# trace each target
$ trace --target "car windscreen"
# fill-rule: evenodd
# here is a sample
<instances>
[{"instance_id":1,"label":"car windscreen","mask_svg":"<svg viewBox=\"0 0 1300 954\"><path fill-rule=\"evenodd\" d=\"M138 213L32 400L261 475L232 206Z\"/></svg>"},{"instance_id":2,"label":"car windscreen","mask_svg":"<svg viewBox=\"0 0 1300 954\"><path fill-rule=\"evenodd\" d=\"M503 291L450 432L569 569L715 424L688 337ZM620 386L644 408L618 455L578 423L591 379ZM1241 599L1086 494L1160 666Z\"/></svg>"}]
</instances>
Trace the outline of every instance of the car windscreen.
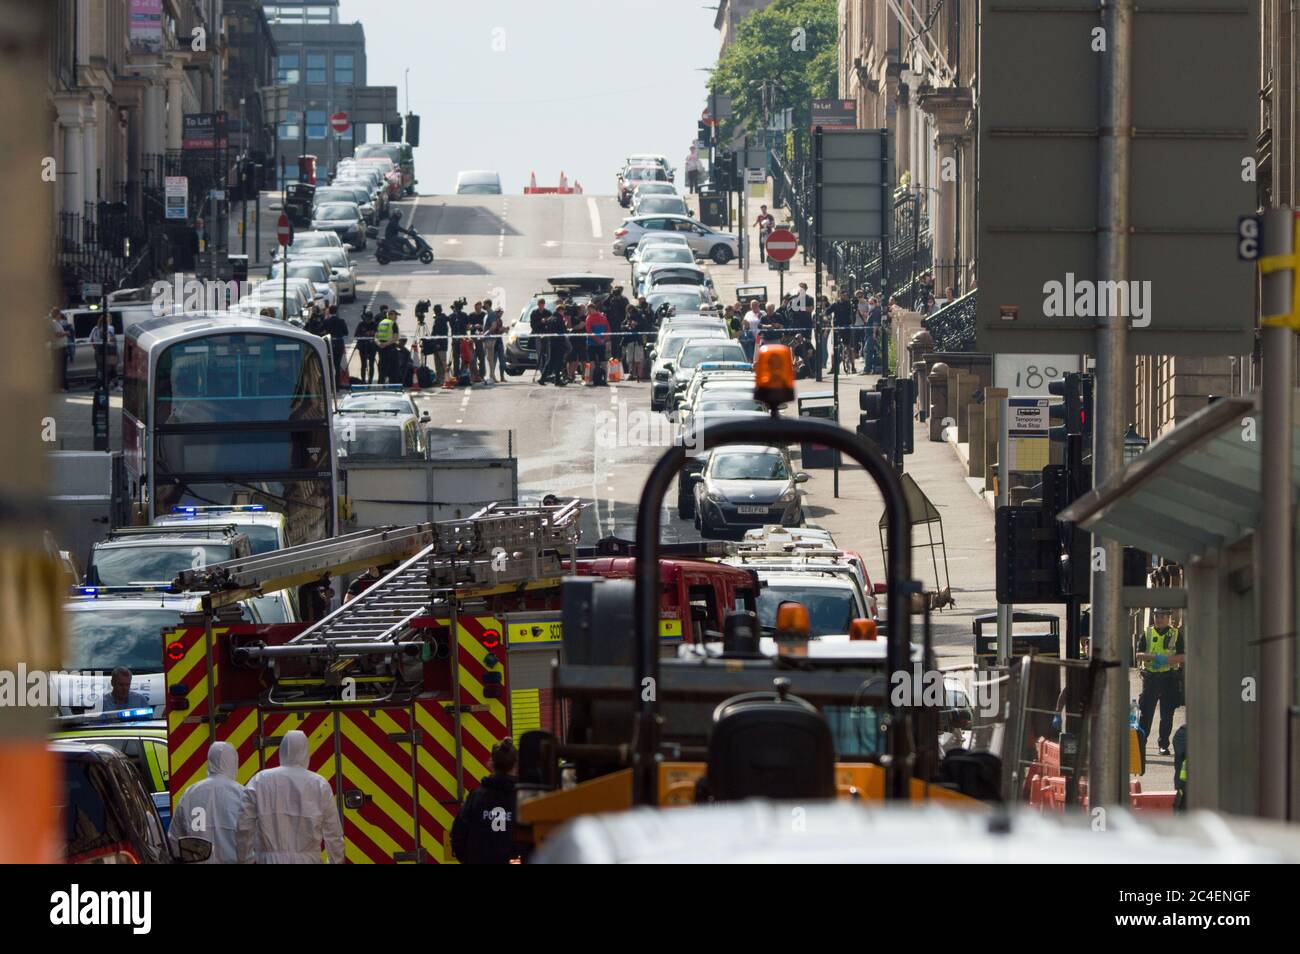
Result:
<instances>
[{"instance_id":1,"label":"car windscreen","mask_svg":"<svg viewBox=\"0 0 1300 954\"><path fill-rule=\"evenodd\" d=\"M468 183L457 186L457 194L468 195L497 195L501 194L501 188L497 185L485 184Z\"/></svg>"},{"instance_id":2,"label":"car windscreen","mask_svg":"<svg viewBox=\"0 0 1300 954\"><path fill-rule=\"evenodd\" d=\"M325 283L329 281L329 267L321 262L297 263L291 262L288 266L288 273L291 278L305 278L314 283ZM285 270L281 264L276 264L273 268L272 275L277 278L282 276Z\"/></svg>"},{"instance_id":3,"label":"car windscreen","mask_svg":"<svg viewBox=\"0 0 1300 954\"><path fill-rule=\"evenodd\" d=\"M335 413L340 414L389 413L410 413L411 407L409 400L391 399L372 399L368 400L346 400L340 404Z\"/></svg>"},{"instance_id":4,"label":"car windscreen","mask_svg":"<svg viewBox=\"0 0 1300 954\"><path fill-rule=\"evenodd\" d=\"M266 595L261 597L255 597L250 600L254 607L259 621L264 624L277 624L293 622L286 609L285 602L277 595Z\"/></svg>"},{"instance_id":5,"label":"car windscreen","mask_svg":"<svg viewBox=\"0 0 1300 954\"><path fill-rule=\"evenodd\" d=\"M757 605L760 624L767 627L775 627L777 610L781 603L787 601L796 601L808 608L812 636L819 636L843 634L848 632L856 607L850 590L842 589L802 587L794 583L765 586L759 590Z\"/></svg>"},{"instance_id":6,"label":"car windscreen","mask_svg":"<svg viewBox=\"0 0 1300 954\"><path fill-rule=\"evenodd\" d=\"M330 236L326 235L314 234L316 235L302 235L296 236L292 244L289 248L290 253L299 249L310 248L329 247L335 245Z\"/></svg>"},{"instance_id":7,"label":"car windscreen","mask_svg":"<svg viewBox=\"0 0 1300 954\"><path fill-rule=\"evenodd\" d=\"M374 457L399 458L403 456L403 435L400 427L340 427L338 431L339 443L345 450L349 457Z\"/></svg>"},{"instance_id":8,"label":"car windscreen","mask_svg":"<svg viewBox=\"0 0 1300 954\"><path fill-rule=\"evenodd\" d=\"M645 182L637 186L637 191L641 196L650 195L676 195L676 187L670 183L660 182Z\"/></svg>"},{"instance_id":9,"label":"car windscreen","mask_svg":"<svg viewBox=\"0 0 1300 954\"><path fill-rule=\"evenodd\" d=\"M658 196L650 195L638 201L637 209L639 213L686 214L686 204L678 197L666 196Z\"/></svg>"},{"instance_id":10,"label":"car windscreen","mask_svg":"<svg viewBox=\"0 0 1300 954\"><path fill-rule=\"evenodd\" d=\"M715 454L711 462L710 474L713 478L723 480L789 480L789 471L781 454L753 452L755 453L735 453Z\"/></svg>"},{"instance_id":11,"label":"car windscreen","mask_svg":"<svg viewBox=\"0 0 1300 954\"><path fill-rule=\"evenodd\" d=\"M650 274L650 281L652 285L663 284L678 284L703 286L705 282L705 276L703 272L668 268L655 271Z\"/></svg>"},{"instance_id":12,"label":"car windscreen","mask_svg":"<svg viewBox=\"0 0 1300 954\"><path fill-rule=\"evenodd\" d=\"M174 628L180 626L181 614L178 610L162 608L144 609L123 609L101 604L89 610L77 610L65 614L66 624L63 664L66 670L110 672L116 666L124 666L136 674L163 671L163 650L161 633L164 628Z\"/></svg>"},{"instance_id":13,"label":"car windscreen","mask_svg":"<svg viewBox=\"0 0 1300 954\"><path fill-rule=\"evenodd\" d=\"M678 312L690 312L698 309L701 303L701 297L700 293L673 292L671 293L658 293L647 296L647 301L651 308L656 310L666 303Z\"/></svg>"},{"instance_id":14,"label":"car windscreen","mask_svg":"<svg viewBox=\"0 0 1300 954\"><path fill-rule=\"evenodd\" d=\"M746 361L745 353L740 344L736 342L727 341L715 343L693 344L682 350L679 366L685 368L692 368L703 362L710 361Z\"/></svg>"},{"instance_id":15,"label":"car windscreen","mask_svg":"<svg viewBox=\"0 0 1300 954\"><path fill-rule=\"evenodd\" d=\"M724 415L736 412L762 412L767 410L765 405L753 399L738 398L726 400L712 400L699 403L694 412L697 417L701 416Z\"/></svg>"},{"instance_id":16,"label":"car windscreen","mask_svg":"<svg viewBox=\"0 0 1300 954\"><path fill-rule=\"evenodd\" d=\"M171 583L181 571L222 562L233 557L230 545L208 543L195 539L165 545L133 546L100 549L93 552L87 578L89 584L99 586L123 586L141 583Z\"/></svg>"},{"instance_id":17,"label":"car windscreen","mask_svg":"<svg viewBox=\"0 0 1300 954\"><path fill-rule=\"evenodd\" d=\"M675 245L656 244L651 246L640 253L640 260L644 263L682 263L693 264L694 258L692 251L686 247Z\"/></svg>"},{"instance_id":18,"label":"car windscreen","mask_svg":"<svg viewBox=\"0 0 1300 954\"><path fill-rule=\"evenodd\" d=\"M316 217L323 220L333 220L354 219L358 217L358 209L354 204L346 203L328 203L317 206Z\"/></svg>"},{"instance_id":19,"label":"car windscreen","mask_svg":"<svg viewBox=\"0 0 1300 954\"><path fill-rule=\"evenodd\" d=\"M311 258L322 262L332 268L345 268L349 266L349 261L346 254L343 250L331 247L318 251L312 251Z\"/></svg>"}]
</instances>

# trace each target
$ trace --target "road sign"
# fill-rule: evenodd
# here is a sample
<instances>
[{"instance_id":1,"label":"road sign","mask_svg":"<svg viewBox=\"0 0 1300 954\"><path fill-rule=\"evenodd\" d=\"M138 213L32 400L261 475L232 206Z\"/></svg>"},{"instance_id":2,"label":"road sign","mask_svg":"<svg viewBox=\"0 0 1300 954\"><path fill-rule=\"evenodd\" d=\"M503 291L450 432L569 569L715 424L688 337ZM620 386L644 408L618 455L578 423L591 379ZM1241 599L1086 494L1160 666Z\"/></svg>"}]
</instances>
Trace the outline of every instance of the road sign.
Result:
<instances>
[{"instance_id":1,"label":"road sign","mask_svg":"<svg viewBox=\"0 0 1300 954\"><path fill-rule=\"evenodd\" d=\"M718 125L719 120L711 116L709 110L706 108L701 115L701 121L708 125L713 126Z\"/></svg>"},{"instance_id":2,"label":"road sign","mask_svg":"<svg viewBox=\"0 0 1300 954\"><path fill-rule=\"evenodd\" d=\"M793 258L797 250L797 238L791 231L781 228L773 230L768 236L766 243L766 251L769 258L777 262L786 262Z\"/></svg>"},{"instance_id":3,"label":"road sign","mask_svg":"<svg viewBox=\"0 0 1300 954\"><path fill-rule=\"evenodd\" d=\"M185 220L188 216L188 178L184 176L166 176L165 181L165 220Z\"/></svg>"},{"instance_id":4,"label":"road sign","mask_svg":"<svg viewBox=\"0 0 1300 954\"><path fill-rule=\"evenodd\" d=\"M339 111L330 116L330 124L334 132L341 135L351 127L347 113L343 111Z\"/></svg>"},{"instance_id":5,"label":"road sign","mask_svg":"<svg viewBox=\"0 0 1300 954\"><path fill-rule=\"evenodd\" d=\"M862 242L879 242L893 215L884 215L886 197L892 195L894 163L888 140L888 131L883 129L859 130L855 129L824 136L818 172L822 192L820 238L825 242L847 241ZM889 172L885 171L882 155L889 155Z\"/></svg>"},{"instance_id":6,"label":"road sign","mask_svg":"<svg viewBox=\"0 0 1300 954\"><path fill-rule=\"evenodd\" d=\"M281 212L277 224L277 241L280 246L288 246L292 240L292 227L286 214Z\"/></svg>"},{"instance_id":7,"label":"road sign","mask_svg":"<svg viewBox=\"0 0 1300 954\"><path fill-rule=\"evenodd\" d=\"M1245 3L1139 4L1132 17L1131 84L1131 176L1126 197L1131 220L1125 285L1098 282L1099 171L1105 55L1094 51L1101 41L1096 10L1038 0L1003 0L989 5L983 23L979 104L980 167L978 351L986 353L1094 354L1096 330L1114 318L1128 318L1127 350L1134 354L1215 355L1250 353L1254 339L1254 268L1236 256L1238 216L1257 207L1256 183L1242 162L1256 155L1259 72L1258 18ZM1217 69L1197 69L1212 48ZM1014 320L1000 317L1003 306L1016 307Z\"/></svg>"}]
</instances>

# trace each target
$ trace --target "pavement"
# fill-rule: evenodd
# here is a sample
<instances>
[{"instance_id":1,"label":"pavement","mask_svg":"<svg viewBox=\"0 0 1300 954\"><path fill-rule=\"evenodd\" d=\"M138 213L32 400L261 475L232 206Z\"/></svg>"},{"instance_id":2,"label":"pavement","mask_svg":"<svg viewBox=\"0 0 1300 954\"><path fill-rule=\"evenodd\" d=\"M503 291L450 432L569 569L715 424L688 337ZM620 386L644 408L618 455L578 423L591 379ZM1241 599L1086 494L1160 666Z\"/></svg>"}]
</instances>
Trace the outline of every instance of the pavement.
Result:
<instances>
[{"instance_id":1,"label":"pavement","mask_svg":"<svg viewBox=\"0 0 1300 954\"><path fill-rule=\"evenodd\" d=\"M432 417L431 444L445 455L512 452L518 458L521 495L535 499L546 493L578 495L591 504L584 516L583 537L632 536L642 484L672 434L649 409L649 384L623 382L604 388L537 386L529 372L500 384L453 390L424 390L415 399ZM492 299L504 308L507 324L517 318L528 301L547 288L548 275L582 270L624 279L628 264L611 254L612 233L627 215L613 197L590 195L420 196L400 202L404 215L431 243L437 257L433 264L399 263L381 267L374 261L373 244L354 256L361 280L357 304L341 305L341 315L354 327L363 307L394 306L403 332L415 332L414 305L424 297L448 307L453 298ZM928 590L949 585L956 604L932 614L933 643L944 667L971 664L973 619L996 611L993 512L968 486L963 465L948 445L929 442L920 427L906 469L940 514L941 523L915 529L914 572ZM884 506L868 475L854 465L841 468L837 496L833 470L807 468L806 517L831 531L841 547L861 553L873 579L885 579L879 521ZM89 390L55 396L58 445L66 449L91 448ZM857 424L857 392L876 383L873 375L842 375L838 379L840 424L853 429ZM661 509L665 541L698 540L693 523L678 520L671 496ZM743 278L741 265L709 266L720 295L730 301ZM1155 756L1143 784L1149 789L1172 788L1172 768ZM263 260L268 260L274 232L273 198L265 196L260 227ZM120 392L113 392L110 432L114 448L121 448ZM785 277L787 289L813 277L797 255ZM767 280L775 298L775 274L760 266L750 268L750 282ZM836 382L828 375L824 382L799 381L799 392L831 390ZM644 427L621 427L614 441L599 437L610 419ZM751 229L752 248L757 250L757 233Z\"/></svg>"}]
</instances>

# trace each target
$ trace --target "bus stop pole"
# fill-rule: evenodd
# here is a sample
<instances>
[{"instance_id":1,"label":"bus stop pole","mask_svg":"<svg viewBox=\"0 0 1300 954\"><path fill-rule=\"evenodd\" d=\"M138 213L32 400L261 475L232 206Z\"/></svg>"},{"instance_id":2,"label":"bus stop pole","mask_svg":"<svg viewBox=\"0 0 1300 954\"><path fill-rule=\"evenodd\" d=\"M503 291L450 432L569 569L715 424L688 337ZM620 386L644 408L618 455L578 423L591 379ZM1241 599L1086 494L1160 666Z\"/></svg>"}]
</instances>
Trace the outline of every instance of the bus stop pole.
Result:
<instances>
[{"instance_id":1,"label":"bus stop pole","mask_svg":"<svg viewBox=\"0 0 1300 954\"><path fill-rule=\"evenodd\" d=\"M1009 460L1010 450L1009 427L1009 398L1004 390L1001 396L997 398L999 418L998 427L997 500L998 507L1009 506ZM1011 604L999 602L997 608L997 660L999 668L1009 668L1013 657L1012 650L1012 634L1013 608Z\"/></svg>"}]
</instances>

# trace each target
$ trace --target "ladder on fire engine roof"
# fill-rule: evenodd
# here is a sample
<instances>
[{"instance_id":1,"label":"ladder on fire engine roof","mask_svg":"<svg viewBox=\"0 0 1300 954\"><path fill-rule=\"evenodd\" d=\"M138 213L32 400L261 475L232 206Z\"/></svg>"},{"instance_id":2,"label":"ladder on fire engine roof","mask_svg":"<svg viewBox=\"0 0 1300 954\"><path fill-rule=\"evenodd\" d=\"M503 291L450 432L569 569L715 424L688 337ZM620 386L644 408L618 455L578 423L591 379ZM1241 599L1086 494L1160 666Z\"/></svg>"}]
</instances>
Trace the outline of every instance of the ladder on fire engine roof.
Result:
<instances>
[{"instance_id":1,"label":"ladder on fire engine roof","mask_svg":"<svg viewBox=\"0 0 1300 954\"><path fill-rule=\"evenodd\" d=\"M352 600L308 628L291 643L386 640L410 619L427 611L436 591L509 584L562 575L561 549L572 555L578 545L582 504L577 498L551 506L521 506L492 504L465 519L365 531L182 572L173 586L179 590L206 591L203 599L207 613L245 599L333 576L399 561L400 565Z\"/></svg>"},{"instance_id":2,"label":"ladder on fire engine roof","mask_svg":"<svg viewBox=\"0 0 1300 954\"><path fill-rule=\"evenodd\" d=\"M343 654L362 645L396 642L406 633L413 618L430 615L436 595L466 588L505 586L562 575L561 549L572 554L578 544L581 503L576 499L555 506L525 507L493 504L464 520L434 523L434 541L335 611L318 621L286 644L304 649L312 644L337 647Z\"/></svg>"}]
</instances>

